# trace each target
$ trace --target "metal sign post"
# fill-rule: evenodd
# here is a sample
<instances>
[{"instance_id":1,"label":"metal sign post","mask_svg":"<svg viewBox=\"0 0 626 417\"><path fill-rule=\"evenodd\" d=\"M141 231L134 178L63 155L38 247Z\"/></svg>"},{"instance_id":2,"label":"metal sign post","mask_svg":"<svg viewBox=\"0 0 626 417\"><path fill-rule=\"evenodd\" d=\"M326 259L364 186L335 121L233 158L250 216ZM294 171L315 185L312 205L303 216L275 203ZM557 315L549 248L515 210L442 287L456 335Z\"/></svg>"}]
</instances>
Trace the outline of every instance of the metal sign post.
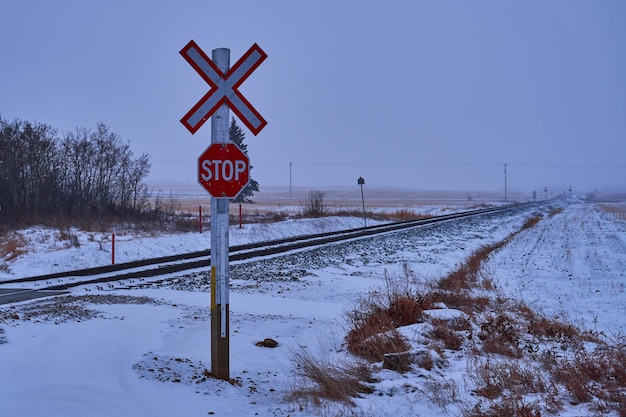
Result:
<instances>
[{"instance_id":1,"label":"metal sign post","mask_svg":"<svg viewBox=\"0 0 626 417\"><path fill-rule=\"evenodd\" d=\"M362 178L364 177L359 177L357 181L361 188L362 202L363 211L363 215L364 227L368 227L366 225L366 215L364 201L363 186L365 182L366 181Z\"/></svg>"},{"instance_id":2,"label":"metal sign post","mask_svg":"<svg viewBox=\"0 0 626 417\"><path fill-rule=\"evenodd\" d=\"M210 235L211 243L211 372L214 377L225 380L229 380L229 303L228 296L229 274L228 262L229 242L229 199L212 196L211 201ZM224 102L214 113L211 118L211 143L225 143L229 141L228 129L229 113L229 107ZM220 48L212 51L212 61L223 74L228 72L230 64L230 49Z\"/></svg>"},{"instance_id":3,"label":"metal sign post","mask_svg":"<svg viewBox=\"0 0 626 417\"><path fill-rule=\"evenodd\" d=\"M218 379L229 380L229 199L234 197L242 191L249 181L249 160L229 138L229 107L256 136L267 123L237 89L267 56L256 43L230 69L230 49L220 48L212 50L212 59L209 59L192 39L180 52L187 61L210 86L211 88L180 121L193 135L211 116L211 146L200 156L198 164L198 174L199 182L211 195L211 217L210 221L211 241L211 374Z\"/></svg>"}]
</instances>

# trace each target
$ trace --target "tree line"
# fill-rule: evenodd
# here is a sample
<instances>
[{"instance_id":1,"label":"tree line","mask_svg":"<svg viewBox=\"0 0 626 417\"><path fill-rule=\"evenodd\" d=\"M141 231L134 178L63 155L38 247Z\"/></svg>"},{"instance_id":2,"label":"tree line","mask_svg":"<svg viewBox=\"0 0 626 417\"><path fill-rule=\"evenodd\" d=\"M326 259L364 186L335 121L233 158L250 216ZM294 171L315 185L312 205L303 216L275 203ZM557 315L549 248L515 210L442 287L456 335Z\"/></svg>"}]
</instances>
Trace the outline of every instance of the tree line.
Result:
<instances>
[{"instance_id":1,"label":"tree line","mask_svg":"<svg viewBox=\"0 0 626 417\"><path fill-rule=\"evenodd\" d=\"M49 125L18 120L8 121L0 118L0 217L4 221L21 221L31 218L59 215L63 216L124 215L137 213L149 207L148 186L143 182L149 173L151 165L147 153L135 158L128 143L103 123L98 123L95 129L78 127L73 131L59 135L55 129Z\"/></svg>"}]
</instances>

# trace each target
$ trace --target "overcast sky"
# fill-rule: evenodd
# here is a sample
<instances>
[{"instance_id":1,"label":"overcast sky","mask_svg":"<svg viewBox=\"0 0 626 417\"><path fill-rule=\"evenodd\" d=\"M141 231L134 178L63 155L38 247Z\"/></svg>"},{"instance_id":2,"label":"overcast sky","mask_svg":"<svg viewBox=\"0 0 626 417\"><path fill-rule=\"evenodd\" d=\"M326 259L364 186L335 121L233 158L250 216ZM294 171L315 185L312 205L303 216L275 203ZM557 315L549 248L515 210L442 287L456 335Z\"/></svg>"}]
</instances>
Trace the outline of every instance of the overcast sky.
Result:
<instances>
[{"instance_id":1,"label":"overcast sky","mask_svg":"<svg viewBox=\"0 0 626 417\"><path fill-rule=\"evenodd\" d=\"M231 49L231 65L256 42L269 56L239 89L269 123L256 137L244 127L254 177L262 186L289 185L290 162L293 187L356 187L359 175L365 178L366 186L391 186L425 190L504 190L504 163L509 190L527 191L548 187L558 193L570 186L575 190L606 189L626 186L626 4L623 0L583 1L363 1L172 1L0 0L2 19L0 27L0 116L6 120L18 119L46 123L63 132L103 122L129 142L136 156L147 152L153 165L149 179L152 184L186 183L197 186L197 158L210 143L210 122L193 136L179 121L210 88L178 52L192 39L210 56L213 48Z\"/></svg>"}]
</instances>

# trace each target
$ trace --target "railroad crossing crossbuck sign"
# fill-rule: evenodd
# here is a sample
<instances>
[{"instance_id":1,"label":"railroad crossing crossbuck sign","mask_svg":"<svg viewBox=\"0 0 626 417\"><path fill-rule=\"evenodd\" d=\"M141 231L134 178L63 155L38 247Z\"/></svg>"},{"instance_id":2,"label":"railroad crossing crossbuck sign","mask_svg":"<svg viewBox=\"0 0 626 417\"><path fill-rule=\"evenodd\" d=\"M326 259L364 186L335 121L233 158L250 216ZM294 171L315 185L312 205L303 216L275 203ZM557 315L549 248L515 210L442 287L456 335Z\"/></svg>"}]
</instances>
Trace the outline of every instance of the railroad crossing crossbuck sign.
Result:
<instances>
[{"instance_id":1,"label":"railroad crossing crossbuck sign","mask_svg":"<svg viewBox=\"0 0 626 417\"><path fill-rule=\"evenodd\" d=\"M210 195L216 198L233 198L237 196L249 182L249 159L240 149L235 143L213 143L206 149L198 159L198 182L208 191Z\"/></svg>"},{"instance_id":2,"label":"railroad crossing crossbuck sign","mask_svg":"<svg viewBox=\"0 0 626 417\"><path fill-rule=\"evenodd\" d=\"M180 52L185 59L211 87L211 88L181 120L184 126L193 134L199 129L222 104L226 103L254 135L258 134L267 123L251 104L247 100L238 89L248 77L267 57L264 51L255 43L230 69L227 73L223 74L213 62L199 47L192 39Z\"/></svg>"}]
</instances>

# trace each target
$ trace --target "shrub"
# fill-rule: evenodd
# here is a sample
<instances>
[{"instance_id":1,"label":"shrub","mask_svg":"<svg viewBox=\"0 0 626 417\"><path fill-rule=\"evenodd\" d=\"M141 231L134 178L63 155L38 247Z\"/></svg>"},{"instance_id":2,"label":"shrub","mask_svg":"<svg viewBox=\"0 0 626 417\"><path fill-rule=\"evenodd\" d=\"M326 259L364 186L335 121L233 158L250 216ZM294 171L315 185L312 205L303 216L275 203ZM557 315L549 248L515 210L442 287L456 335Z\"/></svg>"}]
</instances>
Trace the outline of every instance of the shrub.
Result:
<instances>
[{"instance_id":1,"label":"shrub","mask_svg":"<svg viewBox=\"0 0 626 417\"><path fill-rule=\"evenodd\" d=\"M453 329L448 327L448 323L446 320L436 319L432 319L433 329L430 334L431 337L442 342L445 349L456 350L460 350L463 344L464 338L461 334Z\"/></svg>"},{"instance_id":2,"label":"shrub","mask_svg":"<svg viewBox=\"0 0 626 417\"><path fill-rule=\"evenodd\" d=\"M325 196L325 192L318 190L311 190L308 195L306 200L303 204L303 212L305 216L320 217L326 215L328 211L328 208L324 201Z\"/></svg>"},{"instance_id":3,"label":"shrub","mask_svg":"<svg viewBox=\"0 0 626 417\"><path fill-rule=\"evenodd\" d=\"M359 324L354 326L348 333L346 337L347 347L349 352L370 361L382 361L386 354L406 351L410 348L407 340L397 331L391 319L387 313L383 311L378 311L367 315L365 319Z\"/></svg>"},{"instance_id":4,"label":"shrub","mask_svg":"<svg viewBox=\"0 0 626 417\"><path fill-rule=\"evenodd\" d=\"M422 311L433 308L434 300L431 294L422 295L410 289L410 285L406 281L413 278L405 267L405 283L396 278L390 278L385 271L386 289L379 291L373 292L358 301L353 309L347 313L349 330L346 336L347 347L350 352L371 361L381 361L386 354L402 352L410 348L407 340L395 329L399 327L417 323L422 321Z\"/></svg>"},{"instance_id":5,"label":"shrub","mask_svg":"<svg viewBox=\"0 0 626 417\"><path fill-rule=\"evenodd\" d=\"M478 335L479 339L483 341L483 351L490 353L495 353L514 358L521 358L522 354L522 350L520 347L521 338L519 325L509 317L503 314L489 317L480 327L482 329Z\"/></svg>"},{"instance_id":6,"label":"shrub","mask_svg":"<svg viewBox=\"0 0 626 417\"><path fill-rule=\"evenodd\" d=\"M4 242L0 246L0 260L9 261L13 260L19 256L27 252L25 248L25 239L20 235L15 233L5 238L3 238Z\"/></svg>"}]
</instances>

